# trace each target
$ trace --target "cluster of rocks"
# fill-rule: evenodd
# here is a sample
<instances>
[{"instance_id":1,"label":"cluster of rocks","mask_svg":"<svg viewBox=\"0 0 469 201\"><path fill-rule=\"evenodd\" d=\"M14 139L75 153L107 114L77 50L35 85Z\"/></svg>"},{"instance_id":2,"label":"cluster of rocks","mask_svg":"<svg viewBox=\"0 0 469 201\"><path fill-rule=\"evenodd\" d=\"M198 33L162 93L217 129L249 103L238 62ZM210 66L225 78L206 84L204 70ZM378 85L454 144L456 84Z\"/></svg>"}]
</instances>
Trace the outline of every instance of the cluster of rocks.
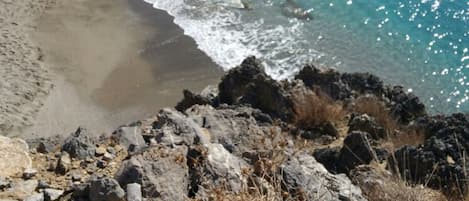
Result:
<instances>
[{"instance_id":1,"label":"cluster of rocks","mask_svg":"<svg viewBox=\"0 0 469 201\"><path fill-rule=\"evenodd\" d=\"M357 73L349 74L307 66L297 75L295 80L279 82L268 76L257 59L249 57L238 67L230 70L216 87L208 87L199 94L184 90L184 98L174 109L164 108L153 118L122 127L111 134L97 137L80 128L64 140L59 138L34 140L29 142L30 147L23 141L0 137L0 157L15 158L18 163L0 163L0 167L5 170L0 175L0 199L53 200L139 201L144 200L216 200L222 191L233 194L252 193L254 187L261 197L268 195L273 200L347 200L356 201L367 200L368 193L363 193L371 183L396 175L402 176L417 184L429 182L433 188L451 189L456 184L465 189L465 177L469 130L468 116L457 114L448 117L442 116L431 117L426 114L424 105L414 95L404 92L402 87L384 86L383 82L373 75ZM310 93L318 89L343 105L351 104L362 96L374 96L388 108L391 116L403 127L415 127L425 131L425 142L418 146L404 146L392 151L383 146L388 137L387 129L372 116L349 111L343 129L333 122L328 122L327 127L315 131L314 136L328 135L331 139L323 142L308 134L312 130L295 125L295 97L300 93ZM377 171L366 166L375 163L389 165L379 170L387 177L372 177Z\"/></svg>"}]
</instances>

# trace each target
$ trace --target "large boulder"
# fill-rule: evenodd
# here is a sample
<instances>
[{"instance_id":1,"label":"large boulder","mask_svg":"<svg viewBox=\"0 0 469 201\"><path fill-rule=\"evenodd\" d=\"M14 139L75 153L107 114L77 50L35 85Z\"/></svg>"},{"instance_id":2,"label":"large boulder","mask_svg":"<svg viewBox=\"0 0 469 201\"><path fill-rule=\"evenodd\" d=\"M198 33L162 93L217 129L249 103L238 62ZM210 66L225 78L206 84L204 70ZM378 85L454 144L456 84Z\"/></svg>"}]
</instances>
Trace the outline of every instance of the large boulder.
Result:
<instances>
[{"instance_id":1,"label":"large boulder","mask_svg":"<svg viewBox=\"0 0 469 201\"><path fill-rule=\"evenodd\" d=\"M338 158L340 162L341 172L347 172L359 165L366 164L370 163L372 160L376 159L376 154L372 146L372 138L368 133L359 131L352 131L344 140L344 142Z\"/></svg>"},{"instance_id":2,"label":"large boulder","mask_svg":"<svg viewBox=\"0 0 469 201\"><path fill-rule=\"evenodd\" d=\"M291 157L281 166L281 170L283 177L283 182L288 192L293 195L298 195L300 200L315 200L334 201L339 200L362 201L366 200L363 196L360 188L352 184L352 183L347 176L343 174L333 175L326 170L323 165L319 163L311 156L301 152L299 155Z\"/></svg>"},{"instance_id":3,"label":"large boulder","mask_svg":"<svg viewBox=\"0 0 469 201\"><path fill-rule=\"evenodd\" d=\"M121 188L119 184L116 180L109 178L94 178L90 181L89 194L89 200L92 201L123 201L125 197L125 191Z\"/></svg>"},{"instance_id":4,"label":"large boulder","mask_svg":"<svg viewBox=\"0 0 469 201\"><path fill-rule=\"evenodd\" d=\"M145 141L142 135L142 131L140 127L136 126L131 127L129 126L124 126L117 129L119 130L114 131L112 137L111 135L111 139L122 146L123 146L127 149L132 148L137 149L145 147L146 145Z\"/></svg>"},{"instance_id":5,"label":"large boulder","mask_svg":"<svg viewBox=\"0 0 469 201\"><path fill-rule=\"evenodd\" d=\"M115 177L123 187L133 183L137 183L141 185L143 198L153 198L161 200L167 200L182 201L187 200L189 181L189 173L186 156L188 151L186 146L178 146L171 148L164 146L155 146L147 149L123 162Z\"/></svg>"},{"instance_id":6,"label":"large boulder","mask_svg":"<svg viewBox=\"0 0 469 201\"><path fill-rule=\"evenodd\" d=\"M260 61L253 57L249 57L238 67L230 70L222 79L219 85L219 95L220 103L224 103L232 105L239 104L248 104L255 108L257 108L274 117L287 121L291 120L293 113L293 103L288 94L283 88L282 84L276 81L266 74Z\"/></svg>"},{"instance_id":7,"label":"large boulder","mask_svg":"<svg viewBox=\"0 0 469 201\"><path fill-rule=\"evenodd\" d=\"M8 177L15 176L19 174L22 174L24 170L32 167L32 161L29 155L29 148L27 143L23 140L15 138L11 138L0 136L0 177Z\"/></svg>"},{"instance_id":8,"label":"large boulder","mask_svg":"<svg viewBox=\"0 0 469 201\"><path fill-rule=\"evenodd\" d=\"M66 152L72 157L75 158L84 159L87 157L94 157L96 148L94 139L93 139L91 134L84 128L80 127L66 139L61 149Z\"/></svg>"},{"instance_id":9,"label":"large boulder","mask_svg":"<svg viewBox=\"0 0 469 201\"><path fill-rule=\"evenodd\" d=\"M208 105L202 106L198 105L191 108L186 111L188 118L194 121L209 137L211 143L216 143L221 144L230 152L240 157L244 152L248 152L254 149L259 151L266 150L271 150L273 141L281 135L280 127L272 126L270 117L259 110L247 107L229 107L216 109ZM265 136L272 136L272 139Z\"/></svg>"}]
</instances>

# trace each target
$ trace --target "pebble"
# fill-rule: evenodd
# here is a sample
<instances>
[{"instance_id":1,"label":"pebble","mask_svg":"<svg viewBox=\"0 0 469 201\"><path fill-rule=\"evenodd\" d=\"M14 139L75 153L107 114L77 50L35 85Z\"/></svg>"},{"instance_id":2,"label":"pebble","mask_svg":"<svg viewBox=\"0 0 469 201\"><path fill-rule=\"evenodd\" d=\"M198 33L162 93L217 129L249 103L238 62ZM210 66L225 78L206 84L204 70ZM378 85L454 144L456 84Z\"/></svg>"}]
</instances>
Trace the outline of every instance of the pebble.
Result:
<instances>
[{"instance_id":1,"label":"pebble","mask_svg":"<svg viewBox=\"0 0 469 201\"><path fill-rule=\"evenodd\" d=\"M64 152L63 153L62 155L61 155L59 160L57 164L56 171L58 173L63 175L67 173L69 171L72 164L71 158L70 157L68 153Z\"/></svg>"},{"instance_id":2,"label":"pebble","mask_svg":"<svg viewBox=\"0 0 469 201\"><path fill-rule=\"evenodd\" d=\"M58 190L49 188L44 190L44 193L46 200L54 201L60 198L64 193L64 191L62 190Z\"/></svg>"},{"instance_id":3,"label":"pebble","mask_svg":"<svg viewBox=\"0 0 469 201\"><path fill-rule=\"evenodd\" d=\"M127 201L142 201L142 196L141 185L137 183L130 183L132 184L127 184L126 188L127 194Z\"/></svg>"},{"instance_id":4,"label":"pebble","mask_svg":"<svg viewBox=\"0 0 469 201\"><path fill-rule=\"evenodd\" d=\"M26 168L23 173L23 179L30 179L35 176L38 172L36 169L32 168Z\"/></svg>"},{"instance_id":5,"label":"pebble","mask_svg":"<svg viewBox=\"0 0 469 201\"><path fill-rule=\"evenodd\" d=\"M106 152L103 157L104 160L107 161L112 161L114 158L115 157L111 154Z\"/></svg>"},{"instance_id":6,"label":"pebble","mask_svg":"<svg viewBox=\"0 0 469 201\"><path fill-rule=\"evenodd\" d=\"M107 153L106 149L103 147L98 147L96 150L95 154L97 155L95 156L102 156L106 154L104 153Z\"/></svg>"},{"instance_id":7,"label":"pebble","mask_svg":"<svg viewBox=\"0 0 469 201\"><path fill-rule=\"evenodd\" d=\"M97 166L98 168L102 168L102 169L106 168L107 164L106 161L100 160L97 161Z\"/></svg>"}]
</instances>

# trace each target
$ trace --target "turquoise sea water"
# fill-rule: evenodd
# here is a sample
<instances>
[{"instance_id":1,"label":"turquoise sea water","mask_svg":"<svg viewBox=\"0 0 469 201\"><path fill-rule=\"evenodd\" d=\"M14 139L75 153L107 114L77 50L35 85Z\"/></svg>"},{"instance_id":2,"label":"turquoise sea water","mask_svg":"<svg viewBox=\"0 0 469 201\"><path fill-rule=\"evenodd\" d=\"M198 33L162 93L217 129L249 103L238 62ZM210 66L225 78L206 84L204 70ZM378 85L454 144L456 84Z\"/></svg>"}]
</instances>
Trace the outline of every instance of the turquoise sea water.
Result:
<instances>
[{"instance_id":1,"label":"turquoise sea water","mask_svg":"<svg viewBox=\"0 0 469 201\"><path fill-rule=\"evenodd\" d=\"M175 22L184 29L185 33L194 39L202 50L223 68L228 69L237 65L245 56L256 55L264 60L269 74L278 79L288 78L298 71L305 62L325 66L334 67L342 71L353 72L371 72L381 77L388 83L403 85L416 94L429 106L431 111L445 113L460 111L469 112L469 0L409 0L405 1L393 0L299 0L287 2L286 0L248 0L249 10L234 7L231 0L171 0L146 0L157 8L165 10L175 17ZM299 9L309 14L310 20L296 18L294 14L290 13L291 9Z\"/></svg>"}]
</instances>

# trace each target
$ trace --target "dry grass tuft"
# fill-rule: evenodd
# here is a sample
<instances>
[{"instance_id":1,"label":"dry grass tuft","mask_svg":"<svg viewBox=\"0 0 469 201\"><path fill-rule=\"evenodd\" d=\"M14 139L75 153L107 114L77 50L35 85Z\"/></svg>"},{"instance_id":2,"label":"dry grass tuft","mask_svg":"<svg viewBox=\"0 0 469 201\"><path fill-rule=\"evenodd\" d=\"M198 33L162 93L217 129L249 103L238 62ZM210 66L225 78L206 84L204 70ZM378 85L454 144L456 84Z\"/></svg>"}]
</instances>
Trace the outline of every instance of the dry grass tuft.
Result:
<instances>
[{"instance_id":1,"label":"dry grass tuft","mask_svg":"<svg viewBox=\"0 0 469 201\"><path fill-rule=\"evenodd\" d=\"M299 93L295 94L294 101L294 109L295 115L294 122L298 127L303 128L312 128L323 125L327 123L331 123L338 122L345 118L345 112L341 103L337 103L325 94L318 90L312 91L308 90L307 92L303 93Z\"/></svg>"},{"instance_id":2,"label":"dry grass tuft","mask_svg":"<svg viewBox=\"0 0 469 201\"><path fill-rule=\"evenodd\" d=\"M383 102L378 99L377 97L373 96L368 96L364 97L361 97L357 99L352 107L352 111L368 115L374 117L378 124L382 126L385 128L387 133L391 133L395 131L398 127L398 125L397 121L392 118L388 109Z\"/></svg>"},{"instance_id":3,"label":"dry grass tuft","mask_svg":"<svg viewBox=\"0 0 469 201\"><path fill-rule=\"evenodd\" d=\"M403 180L396 177L387 172L384 167L374 163L373 163L367 166L363 166L359 167L358 174L355 174L353 178L369 201L446 201L448 200L441 192L425 187L421 185L415 186L410 185Z\"/></svg>"}]
</instances>

